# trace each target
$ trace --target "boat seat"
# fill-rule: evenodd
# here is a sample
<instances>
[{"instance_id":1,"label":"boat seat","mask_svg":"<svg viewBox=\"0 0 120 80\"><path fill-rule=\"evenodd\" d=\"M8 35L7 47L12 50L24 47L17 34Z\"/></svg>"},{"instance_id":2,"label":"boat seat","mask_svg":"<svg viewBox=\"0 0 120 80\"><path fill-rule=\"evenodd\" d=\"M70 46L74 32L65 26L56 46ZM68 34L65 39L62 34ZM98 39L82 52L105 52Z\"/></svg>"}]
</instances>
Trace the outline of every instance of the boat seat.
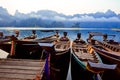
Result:
<instances>
[{"instance_id":1,"label":"boat seat","mask_svg":"<svg viewBox=\"0 0 120 80\"><path fill-rule=\"evenodd\" d=\"M60 48L61 46L62 45L57 45L56 48Z\"/></svg>"},{"instance_id":2,"label":"boat seat","mask_svg":"<svg viewBox=\"0 0 120 80\"><path fill-rule=\"evenodd\" d=\"M95 52L94 51L91 47L90 52L91 54Z\"/></svg>"},{"instance_id":3,"label":"boat seat","mask_svg":"<svg viewBox=\"0 0 120 80\"><path fill-rule=\"evenodd\" d=\"M64 44L63 49L66 49L67 45L65 45Z\"/></svg>"},{"instance_id":4,"label":"boat seat","mask_svg":"<svg viewBox=\"0 0 120 80\"><path fill-rule=\"evenodd\" d=\"M87 61L88 60L93 60L94 61L95 60L93 56L91 55L93 54L85 53L80 52L82 53L78 52L76 52L76 54L79 58L79 59Z\"/></svg>"},{"instance_id":5,"label":"boat seat","mask_svg":"<svg viewBox=\"0 0 120 80\"><path fill-rule=\"evenodd\" d=\"M75 49L75 52L79 52L79 49Z\"/></svg>"}]
</instances>

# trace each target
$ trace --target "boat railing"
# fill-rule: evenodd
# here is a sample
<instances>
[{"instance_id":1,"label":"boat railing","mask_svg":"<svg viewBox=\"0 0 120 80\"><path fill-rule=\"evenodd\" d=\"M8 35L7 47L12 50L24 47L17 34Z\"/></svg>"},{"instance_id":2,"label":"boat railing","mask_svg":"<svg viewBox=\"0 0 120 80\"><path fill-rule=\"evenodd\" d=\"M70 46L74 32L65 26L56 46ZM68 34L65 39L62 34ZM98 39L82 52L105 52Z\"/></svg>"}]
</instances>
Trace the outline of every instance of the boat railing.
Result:
<instances>
[{"instance_id":1,"label":"boat railing","mask_svg":"<svg viewBox=\"0 0 120 80\"><path fill-rule=\"evenodd\" d=\"M112 50L112 51L119 52L120 52L120 47L116 45L108 44L110 43L103 42L102 45L103 46Z\"/></svg>"}]
</instances>

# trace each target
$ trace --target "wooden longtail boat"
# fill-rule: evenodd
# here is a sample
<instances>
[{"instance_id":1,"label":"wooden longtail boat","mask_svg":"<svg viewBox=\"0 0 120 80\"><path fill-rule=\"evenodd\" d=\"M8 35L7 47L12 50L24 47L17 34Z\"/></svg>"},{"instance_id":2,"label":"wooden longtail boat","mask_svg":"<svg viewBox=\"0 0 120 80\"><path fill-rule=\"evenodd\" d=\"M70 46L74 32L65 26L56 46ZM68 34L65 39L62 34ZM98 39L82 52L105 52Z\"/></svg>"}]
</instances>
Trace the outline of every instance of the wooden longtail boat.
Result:
<instances>
[{"instance_id":1,"label":"wooden longtail boat","mask_svg":"<svg viewBox=\"0 0 120 80\"><path fill-rule=\"evenodd\" d=\"M23 39L17 40L19 39L13 39L13 41L4 42L1 44L0 45L0 49L4 49L2 50L9 52L7 53L11 53L12 42L14 42L14 49L15 47L14 53L17 57L18 58L40 58L41 53L40 55L39 52L40 54L43 50L41 46L40 47L38 43L43 42L47 43L48 41L48 43L51 42L56 42L58 38L58 35L55 34L55 35L50 36L42 38L30 39Z\"/></svg>"},{"instance_id":2,"label":"wooden longtail boat","mask_svg":"<svg viewBox=\"0 0 120 80\"><path fill-rule=\"evenodd\" d=\"M64 37L61 37L57 43L54 48L56 52L56 55L60 55L65 52L67 52L70 48L70 39L67 38L67 32L64 32Z\"/></svg>"},{"instance_id":3,"label":"wooden longtail boat","mask_svg":"<svg viewBox=\"0 0 120 80\"><path fill-rule=\"evenodd\" d=\"M14 40L14 49L15 47L14 55L15 53L18 57L19 55L19 58L24 57L24 58L29 57L35 56L34 57L36 56L37 58L41 55L39 54L42 50L41 46L38 45L38 43L48 43L52 42L50 43L54 42L54 44L57 40L59 36L56 34L54 35L42 38L30 39L21 39L19 40L15 38L17 37L12 36L16 39L13 39ZM7 52L10 53L11 53L11 48L13 41L11 41L12 39L10 41L8 38L7 40L5 39L3 40L2 38L0 45L0 49L2 49Z\"/></svg>"},{"instance_id":4,"label":"wooden longtail boat","mask_svg":"<svg viewBox=\"0 0 120 80\"><path fill-rule=\"evenodd\" d=\"M36 42L45 43L51 43L57 41L59 37L59 35L55 35L57 34L50 36L38 39L33 40Z\"/></svg>"},{"instance_id":5,"label":"wooden longtail boat","mask_svg":"<svg viewBox=\"0 0 120 80\"><path fill-rule=\"evenodd\" d=\"M1 33L0 31L0 44L4 43L5 42L9 42L11 40L11 36L4 36L2 31Z\"/></svg>"},{"instance_id":6,"label":"wooden longtail boat","mask_svg":"<svg viewBox=\"0 0 120 80\"><path fill-rule=\"evenodd\" d=\"M0 39L0 44L1 44L5 42L9 42L11 40L9 39Z\"/></svg>"},{"instance_id":7,"label":"wooden longtail boat","mask_svg":"<svg viewBox=\"0 0 120 80\"><path fill-rule=\"evenodd\" d=\"M55 45L54 49L55 48L56 55L61 55L69 51L70 49L70 41L60 41Z\"/></svg>"},{"instance_id":8,"label":"wooden longtail boat","mask_svg":"<svg viewBox=\"0 0 120 80\"><path fill-rule=\"evenodd\" d=\"M57 32L56 33L56 34L49 36L41 38L33 38L35 39L27 38L20 39L23 41L31 41L41 43L39 42L43 43L41 42L46 43L44 42L49 43L56 41L57 39L58 41L59 36Z\"/></svg>"},{"instance_id":9,"label":"wooden longtail boat","mask_svg":"<svg viewBox=\"0 0 120 80\"><path fill-rule=\"evenodd\" d=\"M54 47L54 51L51 55L51 69L50 67L51 71L51 75L52 79L57 80L66 80L66 78L68 70L70 57L70 39L67 38L67 34L66 36L60 38L57 43L56 43ZM66 34L66 32L63 33Z\"/></svg>"},{"instance_id":10,"label":"wooden longtail boat","mask_svg":"<svg viewBox=\"0 0 120 80\"><path fill-rule=\"evenodd\" d=\"M56 34L43 38L34 40L36 42L38 42L41 47L45 50L51 53L52 53L53 50L54 52L54 45L58 42L59 36L57 31Z\"/></svg>"},{"instance_id":11,"label":"wooden longtail boat","mask_svg":"<svg viewBox=\"0 0 120 80\"><path fill-rule=\"evenodd\" d=\"M88 41L92 46L95 51L102 57L105 63L113 64L117 64L117 69L116 67L115 73L117 73L116 76L117 78L117 74L118 75L120 79L120 43L118 42L113 41L115 40L108 40L107 38L108 36L112 36L115 37L115 35L109 35L96 32L90 32L89 35ZM99 41L99 40L91 38L94 36L102 36L103 37L103 41Z\"/></svg>"},{"instance_id":12,"label":"wooden longtail boat","mask_svg":"<svg viewBox=\"0 0 120 80\"><path fill-rule=\"evenodd\" d=\"M4 49L3 50L8 52L9 53L10 53L11 45L11 40L13 39L10 39L14 36L16 40L19 34L19 31L15 30L15 37L14 35L10 35L4 36L4 33L2 32L0 32L0 49Z\"/></svg>"},{"instance_id":13,"label":"wooden longtail boat","mask_svg":"<svg viewBox=\"0 0 120 80\"><path fill-rule=\"evenodd\" d=\"M108 62L110 59L111 63L115 63L119 65L120 65L120 43L118 42L113 41L115 40L107 40L107 37L102 41L101 41L94 39L88 39L88 41L92 46L93 44L93 48L101 55L105 57L106 57L107 60L108 58ZM104 36L109 36L110 35L102 34L98 36L106 37ZM96 33L89 33L89 35L96 36Z\"/></svg>"},{"instance_id":14,"label":"wooden longtail boat","mask_svg":"<svg viewBox=\"0 0 120 80\"><path fill-rule=\"evenodd\" d=\"M16 52L17 50L18 49L18 54L20 52L19 49L20 46L22 49L27 49L23 51L27 51L29 55L30 54L33 54L37 56L35 57L40 56L39 51L40 53L43 49L43 47L46 48L44 47L48 48L49 47L39 45L38 43L53 43L57 42L58 36L56 35L51 35L53 36L43 37L45 38L41 38L37 39L39 38L35 39L31 39L17 40L15 41L17 45L15 45L19 47L17 48L16 47ZM32 56L31 55L31 57L32 57Z\"/></svg>"},{"instance_id":15,"label":"wooden longtail boat","mask_svg":"<svg viewBox=\"0 0 120 80\"><path fill-rule=\"evenodd\" d=\"M108 36L112 36L115 37L115 35L111 35L95 32L91 32L90 31L88 40L89 44L91 44L93 48L102 58L104 62L104 63L113 64L117 64L117 68L112 72L112 71L110 72L108 72L108 74L109 76L111 72L111 75L112 75L113 72L113 75L116 75L114 76L110 76L109 78L119 79L120 77L120 42L117 42L113 40L108 40ZM103 41L97 40L98 39L93 39L93 36L99 36L103 37Z\"/></svg>"},{"instance_id":16,"label":"wooden longtail boat","mask_svg":"<svg viewBox=\"0 0 120 80\"><path fill-rule=\"evenodd\" d=\"M102 80L101 76L99 75L105 71L103 70L115 69L116 65L111 65L103 64L101 58L99 56L94 50L91 45L87 44L84 40L80 39L80 36L78 39L73 41L72 46L72 51L73 49L72 56L72 61L73 59L72 64L72 71L74 71L75 67L78 72L80 71L81 74L73 74L75 73L71 74L74 76L72 76L74 80L78 78L78 79L82 78L80 79L87 80ZM76 76L78 77L73 77Z\"/></svg>"},{"instance_id":17,"label":"wooden longtail boat","mask_svg":"<svg viewBox=\"0 0 120 80\"><path fill-rule=\"evenodd\" d=\"M12 56L13 57L14 56L16 58L26 58L24 59L29 58L39 59L40 57L38 56L42 55L38 53L42 52L42 48L37 44L37 42L30 41L26 41L18 40L13 34L11 37L11 41L5 42L4 41L1 45L0 43L0 49L1 49L11 54L10 55L9 57Z\"/></svg>"},{"instance_id":18,"label":"wooden longtail boat","mask_svg":"<svg viewBox=\"0 0 120 80\"><path fill-rule=\"evenodd\" d=\"M67 75L69 65L70 55L70 41L62 41L58 42L54 47L55 49L55 52L51 54L51 71L55 72L57 72L52 75L58 74L56 75L57 77L54 76L53 80L54 79L58 78L56 79L58 80L65 80Z\"/></svg>"}]
</instances>

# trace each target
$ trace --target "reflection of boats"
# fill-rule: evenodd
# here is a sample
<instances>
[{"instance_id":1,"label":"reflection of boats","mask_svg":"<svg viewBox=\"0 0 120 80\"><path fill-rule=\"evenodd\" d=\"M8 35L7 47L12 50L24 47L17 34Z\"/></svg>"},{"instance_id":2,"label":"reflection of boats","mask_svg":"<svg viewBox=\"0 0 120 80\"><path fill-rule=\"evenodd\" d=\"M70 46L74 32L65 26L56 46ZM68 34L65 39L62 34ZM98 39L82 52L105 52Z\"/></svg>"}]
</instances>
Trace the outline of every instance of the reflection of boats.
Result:
<instances>
[{"instance_id":1,"label":"reflection of boats","mask_svg":"<svg viewBox=\"0 0 120 80\"><path fill-rule=\"evenodd\" d=\"M63 41L62 38L62 36L55 45L54 48L55 51L51 54L51 75L52 79L57 80L65 80L67 75L69 65L70 55L70 40L66 37L65 36Z\"/></svg>"},{"instance_id":2,"label":"reflection of boats","mask_svg":"<svg viewBox=\"0 0 120 80\"><path fill-rule=\"evenodd\" d=\"M107 36L111 36L115 37L115 35L109 35L96 32L90 32L89 35L88 41L92 46L95 51L102 57L105 63L113 64L117 64L117 67L115 71L116 71L114 74L116 74L115 78L117 78L117 75L118 75L120 79L120 43L118 42L113 41L115 40L110 40L106 39L109 37ZM98 41L100 40L93 39L93 36L102 36L103 37L103 41ZM110 72L112 73L114 72ZM117 74L115 73L117 72Z\"/></svg>"},{"instance_id":3,"label":"reflection of boats","mask_svg":"<svg viewBox=\"0 0 120 80\"><path fill-rule=\"evenodd\" d=\"M117 66L115 65L111 65L103 64L101 59L97 53L93 50L91 45L87 44L84 40L80 39L80 35L79 34L79 38L73 41L72 46L72 51L73 49L72 54L72 71L73 71L72 77L74 80L78 79L82 78L80 79L87 80L96 80L95 78L97 78L97 80L102 80L101 79L101 78L99 74L103 72L105 70L109 69L113 69ZM74 72L77 72L77 75L76 73L75 73ZM81 74L78 74L78 71L79 73Z\"/></svg>"}]
</instances>

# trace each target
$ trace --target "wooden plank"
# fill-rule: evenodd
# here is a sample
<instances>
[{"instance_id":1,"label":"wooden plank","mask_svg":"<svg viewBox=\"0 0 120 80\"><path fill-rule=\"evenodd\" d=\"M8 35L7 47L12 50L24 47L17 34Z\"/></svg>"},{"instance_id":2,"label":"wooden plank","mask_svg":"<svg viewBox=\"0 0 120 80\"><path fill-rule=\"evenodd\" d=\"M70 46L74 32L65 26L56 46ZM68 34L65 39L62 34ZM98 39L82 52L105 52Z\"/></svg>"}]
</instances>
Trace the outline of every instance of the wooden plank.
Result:
<instances>
[{"instance_id":1,"label":"wooden plank","mask_svg":"<svg viewBox=\"0 0 120 80\"><path fill-rule=\"evenodd\" d=\"M13 59L10 58L6 59L0 59L0 61L19 61L28 62L26 61L33 62L44 62L44 60L39 60L27 59Z\"/></svg>"},{"instance_id":2,"label":"wooden plank","mask_svg":"<svg viewBox=\"0 0 120 80\"><path fill-rule=\"evenodd\" d=\"M35 79L37 75L42 77L43 73L44 66L45 64L45 60L34 60L20 59L1 59L0 62L0 80L31 80Z\"/></svg>"},{"instance_id":3,"label":"wooden plank","mask_svg":"<svg viewBox=\"0 0 120 80\"><path fill-rule=\"evenodd\" d=\"M17 74L32 74L33 75L41 72L42 70L43 69L35 70L29 70L17 69L0 69L0 73L4 73L8 74L6 73L12 74L16 73Z\"/></svg>"},{"instance_id":4,"label":"wooden plank","mask_svg":"<svg viewBox=\"0 0 120 80\"><path fill-rule=\"evenodd\" d=\"M13 78L16 79L14 78L19 79L25 79L29 80L29 79L33 80L36 76L37 75L31 75L19 74L15 74L17 73L13 74L4 73L0 73L0 78ZM12 80L13 79L11 79L11 80Z\"/></svg>"},{"instance_id":5,"label":"wooden plank","mask_svg":"<svg viewBox=\"0 0 120 80\"><path fill-rule=\"evenodd\" d=\"M37 63L31 62L26 63L22 62L18 61L20 62L0 62L0 65L14 65L21 66L25 66L38 67L42 67L44 64L44 62Z\"/></svg>"},{"instance_id":6,"label":"wooden plank","mask_svg":"<svg viewBox=\"0 0 120 80\"><path fill-rule=\"evenodd\" d=\"M28 70L26 69L35 70L39 70L40 68L41 67L37 67L25 66L17 66L5 65L0 65L0 68L3 69L7 68L10 69L23 69Z\"/></svg>"},{"instance_id":7,"label":"wooden plank","mask_svg":"<svg viewBox=\"0 0 120 80\"><path fill-rule=\"evenodd\" d=\"M4 78L0 77L0 80L25 80L27 79L23 79L11 78Z\"/></svg>"},{"instance_id":8,"label":"wooden plank","mask_svg":"<svg viewBox=\"0 0 120 80\"><path fill-rule=\"evenodd\" d=\"M8 60L0 60L0 65L4 65L2 64L7 65L12 65L25 66L32 66L30 67L34 66L32 67L36 66L36 67L40 66L40 67L44 65L45 63L45 59L44 61L36 60L18 60L20 59L16 60L6 59Z\"/></svg>"},{"instance_id":9,"label":"wooden plank","mask_svg":"<svg viewBox=\"0 0 120 80\"><path fill-rule=\"evenodd\" d=\"M14 61L10 60L0 60L0 62L10 62L14 63L12 62L17 63L15 62L22 63L26 63L24 64L29 63L37 63L35 64L40 63L44 63L46 61L39 61L39 62L35 60L36 61L28 61L30 60L26 61L21 60L23 61L19 60L21 61L16 61L12 60Z\"/></svg>"}]
</instances>

